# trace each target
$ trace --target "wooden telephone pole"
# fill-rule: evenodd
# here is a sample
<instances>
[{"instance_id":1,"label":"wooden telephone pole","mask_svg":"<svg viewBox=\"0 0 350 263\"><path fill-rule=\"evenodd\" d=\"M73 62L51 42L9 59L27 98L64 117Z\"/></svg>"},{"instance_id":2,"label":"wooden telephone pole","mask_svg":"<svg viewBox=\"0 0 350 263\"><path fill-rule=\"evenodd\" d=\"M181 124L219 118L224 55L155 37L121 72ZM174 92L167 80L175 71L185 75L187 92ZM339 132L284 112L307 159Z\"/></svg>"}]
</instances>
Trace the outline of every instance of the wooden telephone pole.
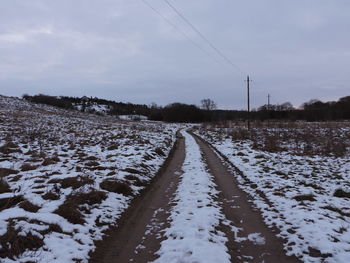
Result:
<instances>
[{"instance_id":1,"label":"wooden telephone pole","mask_svg":"<svg viewBox=\"0 0 350 263\"><path fill-rule=\"evenodd\" d=\"M267 116L268 120L267 118L268 124L268 129L270 126L270 94L268 94L267 99L268 97L267 112L268 115Z\"/></svg>"},{"instance_id":2,"label":"wooden telephone pole","mask_svg":"<svg viewBox=\"0 0 350 263\"><path fill-rule=\"evenodd\" d=\"M247 77L246 83L247 81L247 115L248 113L247 118L247 127L249 131L250 129L250 80L251 82L249 75Z\"/></svg>"}]
</instances>

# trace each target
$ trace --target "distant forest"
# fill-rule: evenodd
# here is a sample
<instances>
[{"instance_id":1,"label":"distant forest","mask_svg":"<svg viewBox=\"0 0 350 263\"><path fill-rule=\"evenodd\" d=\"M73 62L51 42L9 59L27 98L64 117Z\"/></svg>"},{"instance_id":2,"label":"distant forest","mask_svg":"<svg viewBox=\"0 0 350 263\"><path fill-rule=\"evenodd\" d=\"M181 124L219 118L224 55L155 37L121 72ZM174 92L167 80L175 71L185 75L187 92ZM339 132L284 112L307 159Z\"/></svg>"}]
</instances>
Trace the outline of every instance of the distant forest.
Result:
<instances>
[{"instance_id":1,"label":"distant forest","mask_svg":"<svg viewBox=\"0 0 350 263\"><path fill-rule=\"evenodd\" d=\"M154 120L170 122L198 122L221 121L233 120L236 121L247 119L248 115L247 111L241 110L222 110L216 109L215 103L209 99L202 100L202 105L200 106L177 103L173 103L163 107L157 106L156 104L148 105L137 104L117 102L93 97L73 97L61 96L59 97L40 94L32 96L23 94L23 98L32 102L50 105L66 109L77 110L93 113L102 114L90 106L94 105L105 105L106 109L105 114L114 116L123 115L140 115L147 116L150 120ZM319 100L311 100L305 103L298 109L294 108L291 103L287 102L282 104L274 105L264 105L251 111L250 116L252 120L284 120L295 121L295 120L318 121L350 120L350 96L346 96L336 101L323 102ZM209 106L205 102L209 102Z\"/></svg>"}]
</instances>

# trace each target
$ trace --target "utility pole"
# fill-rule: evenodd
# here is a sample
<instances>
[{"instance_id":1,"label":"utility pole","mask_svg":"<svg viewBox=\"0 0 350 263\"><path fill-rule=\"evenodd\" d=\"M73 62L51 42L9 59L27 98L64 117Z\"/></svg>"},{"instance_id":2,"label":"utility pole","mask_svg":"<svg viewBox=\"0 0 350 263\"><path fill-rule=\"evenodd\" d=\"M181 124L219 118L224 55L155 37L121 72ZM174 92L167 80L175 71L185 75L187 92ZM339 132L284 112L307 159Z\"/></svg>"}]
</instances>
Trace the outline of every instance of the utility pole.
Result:
<instances>
[{"instance_id":1,"label":"utility pole","mask_svg":"<svg viewBox=\"0 0 350 263\"><path fill-rule=\"evenodd\" d=\"M268 129L270 126L270 94L268 94L267 99L268 97L268 102L267 107L268 117L267 115L268 119Z\"/></svg>"},{"instance_id":2,"label":"utility pole","mask_svg":"<svg viewBox=\"0 0 350 263\"><path fill-rule=\"evenodd\" d=\"M249 131L250 129L250 79L248 74L247 79L247 106L247 127Z\"/></svg>"}]
</instances>

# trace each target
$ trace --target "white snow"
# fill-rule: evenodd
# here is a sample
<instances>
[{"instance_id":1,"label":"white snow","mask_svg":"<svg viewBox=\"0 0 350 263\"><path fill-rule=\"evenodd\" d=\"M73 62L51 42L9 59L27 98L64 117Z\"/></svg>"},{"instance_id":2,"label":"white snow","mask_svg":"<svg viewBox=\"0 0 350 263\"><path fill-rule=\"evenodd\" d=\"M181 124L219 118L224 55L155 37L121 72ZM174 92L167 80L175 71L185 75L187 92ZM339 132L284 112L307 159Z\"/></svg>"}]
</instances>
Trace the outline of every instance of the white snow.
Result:
<instances>
[{"instance_id":1,"label":"white snow","mask_svg":"<svg viewBox=\"0 0 350 263\"><path fill-rule=\"evenodd\" d=\"M170 220L170 227L165 229L164 236L167 238L161 242L161 248L157 253L160 257L153 262L162 263L167 262L172 263L176 263L180 262L185 263L195 262L206 263L220 262L221 263L230 262L230 256L225 245L227 238L217 227L225 218L221 210L219 202L216 200L218 192L215 188L216 186L211 175L206 171L206 167L203 161L199 147L192 136L186 132L182 131L186 144L186 157L182 168L183 172L180 183L173 201L175 204L171 211Z\"/></svg>"}]
</instances>

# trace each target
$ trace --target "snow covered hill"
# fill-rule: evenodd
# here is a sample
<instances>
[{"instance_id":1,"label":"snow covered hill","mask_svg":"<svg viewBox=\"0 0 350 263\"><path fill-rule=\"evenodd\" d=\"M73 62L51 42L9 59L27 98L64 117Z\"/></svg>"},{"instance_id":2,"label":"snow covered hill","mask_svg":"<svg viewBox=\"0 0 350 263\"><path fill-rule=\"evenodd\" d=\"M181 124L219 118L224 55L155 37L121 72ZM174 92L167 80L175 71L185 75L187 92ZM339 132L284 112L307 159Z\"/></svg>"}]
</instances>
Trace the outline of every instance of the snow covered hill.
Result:
<instances>
[{"instance_id":1,"label":"snow covered hill","mask_svg":"<svg viewBox=\"0 0 350 263\"><path fill-rule=\"evenodd\" d=\"M94 249L94 240L101 239L105 230L118 219L120 215L128 206L131 200L151 181L166 158L174 143L177 126L150 122L129 122L110 117L92 115L75 111L67 111L48 106L33 104L18 98L0 96L0 262L86 262L90 251Z\"/></svg>"}]
</instances>

